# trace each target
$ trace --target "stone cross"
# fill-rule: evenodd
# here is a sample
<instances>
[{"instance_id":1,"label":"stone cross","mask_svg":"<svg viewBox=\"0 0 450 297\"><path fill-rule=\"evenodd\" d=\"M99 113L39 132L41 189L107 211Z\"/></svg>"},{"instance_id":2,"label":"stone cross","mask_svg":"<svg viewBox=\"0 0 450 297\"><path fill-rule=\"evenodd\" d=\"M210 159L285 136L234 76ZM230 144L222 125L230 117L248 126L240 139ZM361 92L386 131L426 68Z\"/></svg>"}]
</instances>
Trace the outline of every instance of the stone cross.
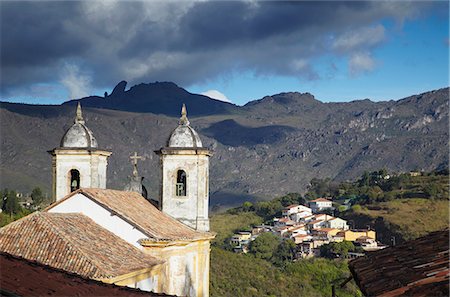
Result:
<instances>
[{"instance_id":1,"label":"stone cross","mask_svg":"<svg viewBox=\"0 0 450 297\"><path fill-rule=\"evenodd\" d=\"M134 151L134 155L130 156L130 160L131 159L134 166L133 170L133 174L134 176L138 176L137 167L137 162L140 158L140 160L145 160L145 157L141 156L138 156L136 151L135 153Z\"/></svg>"}]
</instances>

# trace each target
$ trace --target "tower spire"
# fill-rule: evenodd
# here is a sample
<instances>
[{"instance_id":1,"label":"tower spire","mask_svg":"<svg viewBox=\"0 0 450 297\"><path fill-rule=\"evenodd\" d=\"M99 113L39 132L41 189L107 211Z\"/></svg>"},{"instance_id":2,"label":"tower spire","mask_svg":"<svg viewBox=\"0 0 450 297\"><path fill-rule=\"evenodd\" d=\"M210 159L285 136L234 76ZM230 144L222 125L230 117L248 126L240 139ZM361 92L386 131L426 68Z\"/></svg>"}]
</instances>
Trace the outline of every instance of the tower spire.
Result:
<instances>
[{"instance_id":1,"label":"tower spire","mask_svg":"<svg viewBox=\"0 0 450 297\"><path fill-rule=\"evenodd\" d=\"M79 101L78 103L76 113L75 123L76 123L84 124L85 123L83 118L82 115L81 105Z\"/></svg>"},{"instance_id":2,"label":"tower spire","mask_svg":"<svg viewBox=\"0 0 450 297\"><path fill-rule=\"evenodd\" d=\"M185 104L183 103L181 112L181 116L179 122L180 125L188 126L190 124L188 119L187 116L187 112Z\"/></svg>"}]
</instances>

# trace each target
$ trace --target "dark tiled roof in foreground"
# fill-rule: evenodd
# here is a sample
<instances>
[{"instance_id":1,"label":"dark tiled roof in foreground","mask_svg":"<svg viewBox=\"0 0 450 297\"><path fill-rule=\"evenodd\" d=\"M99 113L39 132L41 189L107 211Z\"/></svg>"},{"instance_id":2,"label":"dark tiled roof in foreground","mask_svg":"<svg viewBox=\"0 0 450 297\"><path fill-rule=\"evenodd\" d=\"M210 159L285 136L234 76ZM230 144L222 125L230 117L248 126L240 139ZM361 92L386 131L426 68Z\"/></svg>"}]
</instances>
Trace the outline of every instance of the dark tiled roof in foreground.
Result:
<instances>
[{"instance_id":1,"label":"dark tiled roof in foreground","mask_svg":"<svg viewBox=\"0 0 450 297\"><path fill-rule=\"evenodd\" d=\"M0 253L0 265L1 269L0 286L0 296L51 296L122 296L126 297L130 296L169 296L167 295L143 291L136 289L108 284L78 276L78 275L30 261L4 253Z\"/></svg>"},{"instance_id":2,"label":"dark tiled roof in foreground","mask_svg":"<svg viewBox=\"0 0 450 297\"><path fill-rule=\"evenodd\" d=\"M72 193L48 208L49 209L80 192L115 213L136 227L151 239L156 240L194 240L206 238L210 238L213 233L197 231L185 225L177 220L162 212L153 205L138 193L106 189L84 188Z\"/></svg>"},{"instance_id":3,"label":"dark tiled roof in foreground","mask_svg":"<svg viewBox=\"0 0 450 297\"><path fill-rule=\"evenodd\" d=\"M366 256L353 260L349 263L349 267L356 282L363 293L367 296L449 296L449 230L442 230L444 231L433 232L428 235L415 240L409 241L397 246L370 253Z\"/></svg>"},{"instance_id":4,"label":"dark tiled roof in foreground","mask_svg":"<svg viewBox=\"0 0 450 297\"><path fill-rule=\"evenodd\" d=\"M37 212L12 223L0 229L0 251L67 271L75 273L84 277L99 279L111 278L135 271L151 267L163 262L144 253L138 249L97 224L89 218L81 214L41 213Z\"/></svg>"}]
</instances>

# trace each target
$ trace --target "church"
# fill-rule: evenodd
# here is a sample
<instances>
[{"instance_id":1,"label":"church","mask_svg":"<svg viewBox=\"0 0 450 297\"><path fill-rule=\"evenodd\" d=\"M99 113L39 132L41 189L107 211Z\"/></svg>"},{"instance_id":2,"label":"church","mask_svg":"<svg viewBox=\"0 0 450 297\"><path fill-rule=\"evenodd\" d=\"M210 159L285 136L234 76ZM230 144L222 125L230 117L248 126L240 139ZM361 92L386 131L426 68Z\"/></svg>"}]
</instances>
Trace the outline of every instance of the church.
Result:
<instances>
[{"instance_id":1,"label":"church","mask_svg":"<svg viewBox=\"0 0 450 297\"><path fill-rule=\"evenodd\" d=\"M124 191L106 189L108 159L112 152L100 148L92 131L85 125L80 104L78 104L74 123L63 136L59 146L50 151L52 158L52 193L55 202L42 211L33 213L0 229L0 252L8 254L99 281L153 292L179 296L209 296L210 242L216 235L209 231L208 207L209 203L209 158L213 153L203 146L199 135L190 125L184 104L178 125L168 138L167 145L155 152L160 158L161 173L160 196L155 202L149 199L138 173L136 163L138 157L135 153L133 174Z\"/></svg>"}]
</instances>

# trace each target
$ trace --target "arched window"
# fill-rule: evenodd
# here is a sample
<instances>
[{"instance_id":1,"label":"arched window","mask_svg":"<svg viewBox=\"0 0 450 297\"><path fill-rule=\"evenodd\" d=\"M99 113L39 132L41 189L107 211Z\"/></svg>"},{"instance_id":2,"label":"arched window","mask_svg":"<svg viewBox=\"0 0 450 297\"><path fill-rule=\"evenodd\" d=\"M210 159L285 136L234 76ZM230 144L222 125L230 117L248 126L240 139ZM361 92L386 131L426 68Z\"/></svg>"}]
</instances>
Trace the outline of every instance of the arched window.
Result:
<instances>
[{"instance_id":1,"label":"arched window","mask_svg":"<svg viewBox=\"0 0 450 297\"><path fill-rule=\"evenodd\" d=\"M80 188L80 174L78 170L74 169L70 170L70 192L72 192Z\"/></svg>"},{"instance_id":2,"label":"arched window","mask_svg":"<svg viewBox=\"0 0 450 297\"><path fill-rule=\"evenodd\" d=\"M177 174L176 189L176 196L186 196L186 174L184 170L178 170Z\"/></svg>"}]
</instances>

